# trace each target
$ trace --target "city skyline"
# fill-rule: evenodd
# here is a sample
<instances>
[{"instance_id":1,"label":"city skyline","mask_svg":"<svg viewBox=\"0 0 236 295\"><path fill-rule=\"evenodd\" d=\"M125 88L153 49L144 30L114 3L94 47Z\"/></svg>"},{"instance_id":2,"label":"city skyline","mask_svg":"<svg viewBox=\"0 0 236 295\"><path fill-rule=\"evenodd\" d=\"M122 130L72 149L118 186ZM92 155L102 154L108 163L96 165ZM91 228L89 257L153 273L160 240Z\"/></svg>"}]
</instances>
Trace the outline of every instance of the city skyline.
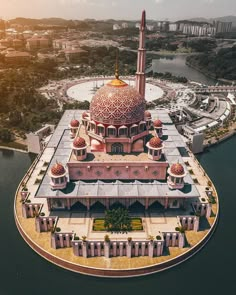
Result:
<instances>
[{"instance_id":1,"label":"city skyline","mask_svg":"<svg viewBox=\"0 0 236 295\"><path fill-rule=\"evenodd\" d=\"M0 0L1 13L0 17L4 19L9 19L17 17L40 18L55 17L59 17L67 19L84 19L88 18L99 19L106 19L110 18L117 19L135 20L139 19L140 13L141 10L145 9L147 13L148 19L171 20L185 19L197 17L211 18L232 15L236 15L236 2L232 0L225 0L224 2L220 0L200 0L196 2L192 0L180 0L176 1L172 0L146 0L148 1L134 0L127 1L123 0L102 0L98 1L94 0L51 0L50 2L46 0L21 0L20 3L15 0Z\"/></svg>"}]
</instances>

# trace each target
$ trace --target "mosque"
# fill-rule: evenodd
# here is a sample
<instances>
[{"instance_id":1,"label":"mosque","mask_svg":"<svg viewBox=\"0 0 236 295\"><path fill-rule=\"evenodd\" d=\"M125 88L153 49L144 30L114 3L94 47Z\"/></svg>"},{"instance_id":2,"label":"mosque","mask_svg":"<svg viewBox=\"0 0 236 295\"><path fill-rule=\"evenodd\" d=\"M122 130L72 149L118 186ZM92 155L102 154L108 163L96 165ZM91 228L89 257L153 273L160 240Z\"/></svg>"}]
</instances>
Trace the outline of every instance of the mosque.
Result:
<instances>
[{"instance_id":1,"label":"mosque","mask_svg":"<svg viewBox=\"0 0 236 295\"><path fill-rule=\"evenodd\" d=\"M143 12L140 33L136 78L136 88L130 86L119 78L118 67L116 70L115 79L109 82L95 93L90 105L90 110L82 113L81 120L73 118L69 124L70 136L73 140L71 144L71 153L65 167L59 162L52 163L51 169L48 174L51 179L50 184L52 189L66 191L70 185L70 181L76 181L78 188L74 189L74 195L67 198L58 198L42 195L40 189L36 196L47 198L50 211L63 208L69 210L77 203L89 210L95 203L106 209L119 204L127 208L135 204L147 210L156 201L162 208L178 208L185 205L186 196L183 191L185 184L184 179L186 172L179 160L169 164L164 152L165 142L162 138L165 127L160 119L152 120L152 115L150 111L145 111L145 12ZM87 197L79 190L81 181L89 181L86 186L91 196ZM107 196L103 193L94 188L104 186L111 195ZM171 197L165 197L166 192L171 192ZM125 196L128 191L129 197ZM91 195L91 191L96 192Z\"/></svg>"},{"instance_id":2,"label":"mosque","mask_svg":"<svg viewBox=\"0 0 236 295\"><path fill-rule=\"evenodd\" d=\"M189 158L188 150L185 143L165 110L146 110L145 99L145 31L146 23L144 10L141 23L135 88L120 79L117 65L114 79L103 86L96 92L92 100L88 111L70 110L66 111L41 156L38 165L46 159L48 166L39 185L32 184L32 190L30 194L22 191L22 213L25 218L35 217L35 227L38 232L52 232L51 239L51 247L55 249L72 247L74 255L85 257L103 256L107 257L122 256L132 257L137 256L162 256L165 247L184 247L185 243L184 233L178 229L182 227L187 230L199 231L199 216L204 216L208 218L211 214L211 205L207 198L202 198L203 193L197 187L187 168L186 163ZM128 233L132 240L127 241L127 232L116 235L114 240L104 241L104 233L93 232L91 222L96 212L103 214L106 209L116 208L120 206L129 209L132 215L142 217L145 224L142 233ZM51 231L56 227L60 227L60 231ZM81 239L75 238L82 235L87 237ZM158 238L147 239L150 235Z\"/></svg>"}]
</instances>

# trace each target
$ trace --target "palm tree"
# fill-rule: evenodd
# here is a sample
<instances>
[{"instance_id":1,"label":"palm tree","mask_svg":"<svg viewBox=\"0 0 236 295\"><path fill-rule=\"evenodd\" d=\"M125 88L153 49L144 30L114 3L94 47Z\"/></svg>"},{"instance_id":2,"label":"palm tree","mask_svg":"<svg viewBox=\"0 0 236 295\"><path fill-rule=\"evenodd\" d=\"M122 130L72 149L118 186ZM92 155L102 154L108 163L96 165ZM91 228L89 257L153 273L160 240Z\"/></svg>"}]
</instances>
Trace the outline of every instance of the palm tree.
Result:
<instances>
[{"instance_id":1,"label":"palm tree","mask_svg":"<svg viewBox=\"0 0 236 295\"><path fill-rule=\"evenodd\" d=\"M127 231L131 230L131 218L130 218L128 210L124 208L118 207L120 208L109 210L108 209L105 213L105 220L104 224L105 228L109 231Z\"/></svg>"}]
</instances>

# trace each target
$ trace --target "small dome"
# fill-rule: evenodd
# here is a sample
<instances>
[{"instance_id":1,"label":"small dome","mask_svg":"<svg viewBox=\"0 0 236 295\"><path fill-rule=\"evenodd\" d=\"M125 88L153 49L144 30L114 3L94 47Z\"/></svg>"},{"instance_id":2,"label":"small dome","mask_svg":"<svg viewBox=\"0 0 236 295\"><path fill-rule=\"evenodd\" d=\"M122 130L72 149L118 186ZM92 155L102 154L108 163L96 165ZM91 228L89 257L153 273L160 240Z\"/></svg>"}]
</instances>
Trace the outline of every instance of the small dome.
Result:
<instances>
[{"instance_id":1,"label":"small dome","mask_svg":"<svg viewBox=\"0 0 236 295\"><path fill-rule=\"evenodd\" d=\"M73 142L73 146L76 148L81 148L86 147L86 143L84 138L81 137L77 137Z\"/></svg>"},{"instance_id":2,"label":"small dome","mask_svg":"<svg viewBox=\"0 0 236 295\"><path fill-rule=\"evenodd\" d=\"M151 118L152 117L150 112L146 110L145 113L145 117L147 118Z\"/></svg>"},{"instance_id":3,"label":"small dome","mask_svg":"<svg viewBox=\"0 0 236 295\"><path fill-rule=\"evenodd\" d=\"M61 163L56 162L52 167L51 170L51 174L56 175L54 176L59 176L64 175L66 171L64 167Z\"/></svg>"},{"instance_id":4,"label":"small dome","mask_svg":"<svg viewBox=\"0 0 236 295\"><path fill-rule=\"evenodd\" d=\"M74 119L70 122L71 127L79 127L80 124L78 120Z\"/></svg>"},{"instance_id":5,"label":"small dome","mask_svg":"<svg viewBox=\"0 0 236 295\"><path fill-rule=\"evenodd\" d=\"M152 137L150 141L149 142L149 146L153 148L158 148L162 147L162 142L160 138L158 137Z\"/></svg>"},{"instance_id":6,"label":"small dome","mask_svg":"<svg viewBox=\"0 0 236 295\"><path fill-rule=\"evenodd\" d=\"M85 110L82 114L82 118L84 119L88 117L89 116L87 112Z\"/></svg>"},{"instance_id":7,"label":"small dome","mask_svg":"<svg viewBox=\"0 0 236 295\"><path fill-rule=\"evenodd\" d=\"M162 127L162 123L161 120L158 119L153 122L153 126L158 128L159 126L159 128Z\"/></svg>"},{"instance_id":8,"label":"small dome","mask_svg":"<svg viewBox=\"0 0 236 295\"><path fill-rule=\"evenodd\" d=\"M175 163L177 164L172 164L170 168L170 172L175 175L184 175L185 173L183 166L179 163Z\"/></svg>"}]
</instances>

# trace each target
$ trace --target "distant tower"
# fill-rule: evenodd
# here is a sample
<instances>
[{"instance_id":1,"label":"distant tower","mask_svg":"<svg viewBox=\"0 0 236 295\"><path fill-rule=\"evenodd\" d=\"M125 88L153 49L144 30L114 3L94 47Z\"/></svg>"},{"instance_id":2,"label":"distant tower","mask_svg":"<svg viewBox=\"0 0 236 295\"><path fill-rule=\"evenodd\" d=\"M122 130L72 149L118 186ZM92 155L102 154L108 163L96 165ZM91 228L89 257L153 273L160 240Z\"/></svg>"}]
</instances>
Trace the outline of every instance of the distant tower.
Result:
<instances>
[{"instance_id":1,"label":"distant tower","mask_svg":"<svg viewBox=\"0 0 236 295\"><path fill-rule=\"evenodd\" d=\"M137 62L136 82L136 90L140 93L143 98L145 98L145 75L146 57L145 40L146 20L146 16L145 9L142 13L142 18L140 27L140 31L139 44Z\"/></svg>"}]
</instances>

